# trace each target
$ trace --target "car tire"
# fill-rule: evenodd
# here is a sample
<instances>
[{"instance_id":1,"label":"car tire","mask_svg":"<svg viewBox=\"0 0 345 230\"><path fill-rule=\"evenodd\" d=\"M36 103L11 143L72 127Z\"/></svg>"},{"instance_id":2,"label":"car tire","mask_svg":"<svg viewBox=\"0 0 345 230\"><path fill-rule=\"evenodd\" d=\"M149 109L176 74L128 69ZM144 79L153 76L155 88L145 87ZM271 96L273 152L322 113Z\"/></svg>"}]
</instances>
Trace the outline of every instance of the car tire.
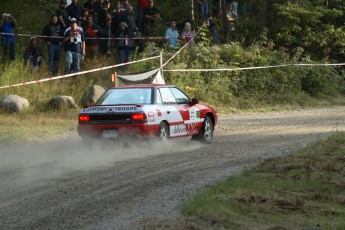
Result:
<instances>
[{"instance_id":1,"label":"car tire","mask_svg":"<svg viewBox=\"0 0 345 230\"><path fill-rule=\"evenodd\" d=\"M213 138L214 130L213 123L210 117L208 116L206 116L201 132L199 134L195 135L192 136L192 140L196 140L206 144L210 144L212 142Z\"/></svg>"},{"instance_id":2,"label":"car tire","mask_svg":"<svg viewBox=\"0 0 345 230\"><path fill-rule=\"evenodd\" d=\"M167 141L170 137L169 127L168 127L167 123L163 122L162 122L159 127L158 135L157 136L159 140L163 141Z\"/></svg>"}]
</instances>

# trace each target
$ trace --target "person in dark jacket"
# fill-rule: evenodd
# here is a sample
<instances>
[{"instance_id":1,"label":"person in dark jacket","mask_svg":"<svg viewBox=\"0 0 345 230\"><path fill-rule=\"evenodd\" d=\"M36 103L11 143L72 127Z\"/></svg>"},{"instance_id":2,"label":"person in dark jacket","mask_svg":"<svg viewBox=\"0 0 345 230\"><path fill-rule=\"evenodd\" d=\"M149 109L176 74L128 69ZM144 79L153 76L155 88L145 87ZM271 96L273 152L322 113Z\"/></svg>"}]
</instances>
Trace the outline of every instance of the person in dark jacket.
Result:
<instances>
[{"instance_id":1,"label":"person in dark jacket","mask_svg":"<svg viewBox=\"0 0 345 230\"><path fill-rule=\"evenodd\" d=\"M78 20L83 16L82 7L78 2L78 0L72 0L72 3L66 8L67 14L68 12L69 19L74 18L76 18Z\"/></svg>"},{"instance_id":2,"label":"person in dark jacket","mask_svg":"<svg viewBox=\"0 0 345 230\"><path fill-rule=\"evenodd\" d=\"M44 62L42 49L38 46L36 37L32 37L30 40L30 44L29 45L26 49L24 53L24 62L25 64L29 63L31 71L33 72L37 72L42 64Z\"/></svg>"},{"instance_id":3,"label":"person in dark jacket","mask_svg":"<svg viewBox=\"0 0 345 230\"><path fill-rule=\"evenodd\" d=\"M117 34L116 36L117 40L116 39L118 53L119 63L123 63L128 62L133 53L134 48L133 37L133 33L130 31L126 22L121 22L120 25L120 29ZM120 66L119 70L125 70L125 66Z\"/></svg>"},{"instance_id":4,"label":"person in dark jacket","mask_svg":"<svg viewBox=\"0 0 345 230\"><path fill-rule=\"evenodd\" d=\"M58 23L58 18L56 15L52 15L51 18L50 22L45 26L42 32L42 35L46 37L43 38L46 43L48 47L49 61L49 71L54 74L58 73L60 65L60 59L62 42L62 38L64 31L64 29L62 25Z\"/></svg>"},{"instance_id":5,"label":"person in dark jacket","mask_svg":"<svg viewBox=\"0 0 345 230\"><path fill-rule=\"evenodd\" d=\"M56 13L58 18L59 23L65 30L69 25L69 23L68 14L66 10L67 5L67 1L65 0L61 0L60 3L59 8Z\"/></svg>"}]
</instances>

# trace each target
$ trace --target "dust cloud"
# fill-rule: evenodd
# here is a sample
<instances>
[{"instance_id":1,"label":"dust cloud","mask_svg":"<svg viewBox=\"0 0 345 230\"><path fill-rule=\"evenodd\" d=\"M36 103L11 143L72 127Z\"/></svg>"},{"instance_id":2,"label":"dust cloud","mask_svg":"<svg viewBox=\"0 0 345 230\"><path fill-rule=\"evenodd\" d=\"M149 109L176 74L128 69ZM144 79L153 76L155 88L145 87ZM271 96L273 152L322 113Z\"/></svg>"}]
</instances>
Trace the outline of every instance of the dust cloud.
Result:
<instances>
[{"instance_id":1,"label":"dust cloud","mask_svg":"<svg viewBox=\"0 0 345 230\"><path fill-rule=\"evenodd\" d=\"M1 183L10 184L16 184L21 183L27 184L38 180L56 178L62 175L82 171L87 171L104 169L111 166L116 162L124 161L132 159L145 158L156 155L167 154L177 151L189 151L201 147L201 144L197 142L191 142L189 138L184 138L163 142L152 140L122 140L114 142L96 142L85 143L78 137L73 136L64 139L41 143L28 143L8 146L0 145L0 175Z\"/></svg>"}]
</instances>

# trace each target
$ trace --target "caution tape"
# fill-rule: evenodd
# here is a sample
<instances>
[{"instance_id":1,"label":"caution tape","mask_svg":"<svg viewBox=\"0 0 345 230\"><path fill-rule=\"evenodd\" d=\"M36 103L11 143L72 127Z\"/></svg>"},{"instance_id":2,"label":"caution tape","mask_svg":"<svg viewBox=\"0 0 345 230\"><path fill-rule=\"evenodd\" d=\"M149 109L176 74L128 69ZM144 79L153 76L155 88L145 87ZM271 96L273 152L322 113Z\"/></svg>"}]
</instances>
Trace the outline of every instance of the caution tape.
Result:
<instances>
[{"instance_id":1,"label":"caution tape","mask_svg":"<svg viewBox=\"0 0 345 230\"><path fill-rule=\"evenodd\" d=\"M103 40L101 39L108 40L121 40L125 39L136 40L161 40L165 39L174 38L182 39L184 37L180 36L161 36L159 37L142 37L124 38L120 38L112 37L108 38L102 37L92 38L88 37L84 39L89 40ZM54 36L36 35L23 34L15 33L4 33L0 32L0 34L5 35L15 36L22 37L27 37L46 38L63 38L65 37L59 36Z\"/></svg>"},{"instance_id":2,"label":"caution tape","mask_svg":"<svg viewBox=\"0 0 345 230\"><path fill-rule=\"evenodd\" d=\"M288 64L269 66L250 67L236 68L228 68L210 69L178 69L168 70L164 70L162 71L169 72L209 72L214 71L212 72L221 71L230 71L249 70L264 69L273 68L286 67L295 66L299 67L300 66L344 66L345 64L345 63L335 63L333 64Z\"/></svg>"},{"instance_id":3,"label":"caution tape","mask_svg":"<svg viewBox=\"0 0 345 230\"><path fill-rule=\"evenodd\" d=\"M155 56L153 57L147 58L135 61L128 62L110 66L98 68L90 70L64 75L37 80L15 84L5 86L1 86L0 89L9 88L20 86L24 86L27 85L40 83L48 81L54 80L76 76L88 73L96 72L98 71L110 69L118 67L136 63L146 61L148 60L160 58L160 56Z\"/></svg>"}]
</instances>

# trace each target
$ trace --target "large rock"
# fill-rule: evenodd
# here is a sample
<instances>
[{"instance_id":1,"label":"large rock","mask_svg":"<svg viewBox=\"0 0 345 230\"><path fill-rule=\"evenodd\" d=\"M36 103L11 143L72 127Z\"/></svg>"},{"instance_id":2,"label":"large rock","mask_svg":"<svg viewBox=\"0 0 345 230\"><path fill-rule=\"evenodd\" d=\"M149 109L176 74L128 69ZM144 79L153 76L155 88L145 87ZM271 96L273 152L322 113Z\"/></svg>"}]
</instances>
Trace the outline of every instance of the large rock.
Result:
<instances>
[{"instance_id":1,"label":"large rock","mask_svg":"<svg viewBox=\"0 0 345 230\"><path fill-rule=\"evenodd\" d=\"M102 87L98 85L91 85L84 94L81 100L81 105L84 106L90 105L95 103L105 91L105 88Z\"/></svg>"},{"instance_id":2,"label":"large rock","mask_svg":"<svg viewBox=\"0 0 345 230\"><path fill-rule=\"evenodd\" d=\"M13 112L20 113L28 109L29 105L29 101L26 99L22 97L15 95L7 95L2 98L0 102L0 108L9 112Z\"/></svg>"},{"instance_id":3,"label":"large rock","mask_svg":"<svg viewBox=\"0 0 345 230\"><path fill-rule=\"evenodd\" d=\"M59 110L72 109L70 108L76 109L77 107L75 103L73 98L70 96L57 96L53 98L46 104L46 109L51 110Z\"/></svg>"}]
</instances>

